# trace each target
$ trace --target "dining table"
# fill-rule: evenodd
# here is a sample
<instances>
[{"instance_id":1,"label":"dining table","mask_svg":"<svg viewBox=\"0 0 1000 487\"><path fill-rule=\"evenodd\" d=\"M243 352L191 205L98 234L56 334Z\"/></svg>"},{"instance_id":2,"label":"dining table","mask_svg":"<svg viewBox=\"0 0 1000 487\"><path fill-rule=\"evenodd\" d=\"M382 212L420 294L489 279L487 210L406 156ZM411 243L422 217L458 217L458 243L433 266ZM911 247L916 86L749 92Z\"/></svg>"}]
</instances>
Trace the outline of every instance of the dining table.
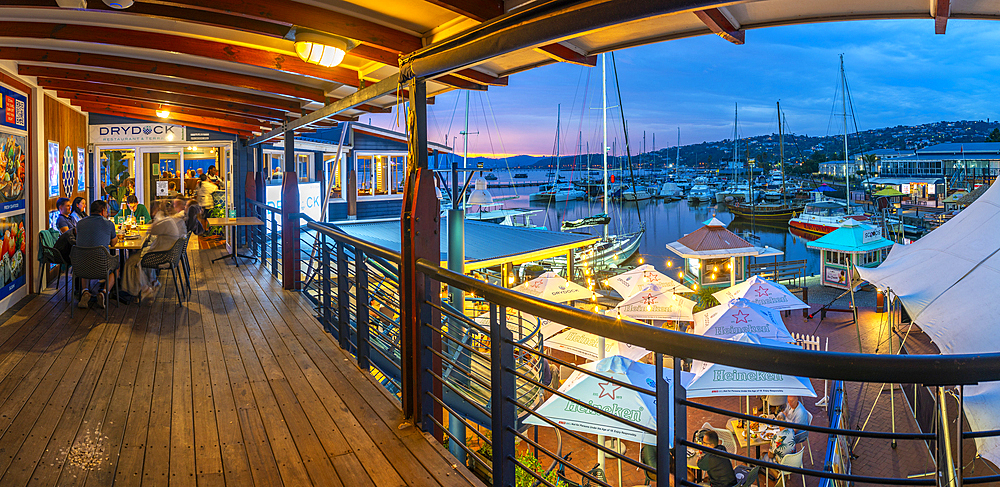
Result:
<instances>
[{"instance_id":1,"label":"dining table","mask_svg":"<svg viewBox=\"0 0 1000 487\"><path fill-rule=\"evenodd\" d=\"M749 457L749 447L755 447L757 460L761 458L761 446L770 443L770 435L777 434L778 428L767 428L768 425L760 424L765 427L764 430L750 431L749 438L749 442L746 426L741 427L739 421L732 421L731 426L735 438L738 443L740 448L746 448Z\"/></svg>"},{"instance_id":2,"label":"dining table","mask_svg":"<svg viewBox=\"0 0 1000 487\"><path fill-rule=\"evenodd\" d=\"M150 225L137 225L127 228L122 225L116 225L116 234L118 238L116 244L108 248L111 250L117 250L119 258L119 268L123 269L127 258L127 254L131 252L141 250L146 240Z\"/></svg>"}]
</instances>

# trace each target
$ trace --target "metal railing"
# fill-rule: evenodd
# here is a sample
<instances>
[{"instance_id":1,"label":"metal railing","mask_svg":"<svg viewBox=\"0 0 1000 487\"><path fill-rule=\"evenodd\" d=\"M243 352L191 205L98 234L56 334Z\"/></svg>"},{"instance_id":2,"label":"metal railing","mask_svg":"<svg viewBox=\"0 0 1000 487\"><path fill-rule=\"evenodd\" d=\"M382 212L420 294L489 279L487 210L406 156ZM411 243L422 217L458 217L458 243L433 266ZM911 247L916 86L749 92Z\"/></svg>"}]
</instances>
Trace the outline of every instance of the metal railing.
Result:
<instances>
[{"instance_id":1,"label":"metal railing","mask_svg":"<svg viewBox=\"0 0 1000 487\"><path fill-rule=\"evenodd\" d=\"M307 293L317 304L318 321L355 357L361 370L368 370L400 398L405 414L419 427L447 445L459 460L478 470L495 485L514 486L515 477L534 479L534 484L554 486L568 481L610 486L602 470L591 468L592 462L571 461L563 450L571 444L638 470L649 477L675 473L674 485L697 486L687 479L687 449L709 451L706 447L688 440L687 412L695 409L716 417L741 419L828 436L828 451L822 469L793 467L717 449L710 453L746 464L820 479L821 484L859 482L898 485L933 485L949 478L951 486L996 481L994 477L963 477L950 455L936 454L937 478L872 477L853 474L848 468L848 438L877 438L904 441L936 441L939 446L970 438L1000 435L1000 431L966 432L937 427L933 433L904 433L848 429L844 382L924 384L943 394L944 387L1000 380L1000 354L958 355L878 355L777 348L715 339L623 321L531 297L443 269L436 262L420 259L414 262L419 282L418 315L414 321L407 321L399 270L403 264L400 254L342 233L330 225L309 222L306 226L321 252L314 282L307 287ZM749 370L835 381L828 426L806 425L759 417L688 400L681 378L685 360L701 360ZM645 348L655 354L645 383L629 383L608 371L595 371L594 365L578 366L547 353L539 330L509 319L516 314L544 320ZM539 406L547 401L561 401L561 411L578 411L620 430L629 429L642 443L663 446L640 461L596 440L550 412L539 412ZM609 407L560 391L560 381L552 377L553 364L573 374L569 380L581 381L591 377L636 397L645 408ZM446 302L444 288L460 289L487 304L487 315L469 318L467 304ZM947 408L939 403L938 423L948 421ZM539 439L537 426L531 435L532 425L540 425L548 438Z\"/></svg>"},{"instance_id":2,"label":"metal railing","mask_svg":"<svg viewBox=\"0 0 1000 487\"><path fill-rule=\"evenodd\" d=\"M249 216L255 216L265 223L261 226L246 226L248 234L247 241L253 255L258 258L267 270L281 283L282 277L282 258L281 233L282 225L281 210L276 208L247 198Z\"/></svg>"}]
</instances>

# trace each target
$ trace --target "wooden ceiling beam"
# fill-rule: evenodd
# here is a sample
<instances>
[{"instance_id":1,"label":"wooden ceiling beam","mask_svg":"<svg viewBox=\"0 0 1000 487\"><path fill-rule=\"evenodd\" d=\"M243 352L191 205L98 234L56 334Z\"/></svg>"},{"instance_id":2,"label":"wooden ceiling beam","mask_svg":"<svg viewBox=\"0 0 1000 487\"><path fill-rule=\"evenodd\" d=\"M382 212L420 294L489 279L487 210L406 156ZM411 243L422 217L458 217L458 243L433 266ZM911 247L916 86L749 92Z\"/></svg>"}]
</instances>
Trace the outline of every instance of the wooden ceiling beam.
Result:
<instances>
[{"instance_id":1,"label":"wooden ceiling beam","mask_svg":"<svg viewBox=\"0 0 1000 487\"><path fill-rule=\"evenodd\" d=\"M190 95L253 106L296 113L301 112L301 105L299 101L286 99L281 99L205 86L103 72L19 64L18 73L25 76L32 76L43 78L72 80L149 89Z\"/></svg>"},{"instance_id":2,"label":"wooden ceiling beam","mask_svg":"<svg viewBox=\"0 0 1000 487\"><path fill-rule=\"evenodd\" d=\"M480 22L486 21L502 15L504 11L503 1L497 0L427 0L431 3Z\"/></svg>"},{"instance_id":3,"label":"wooden ceiling beam","mask_svg":"<svg viewBox=\"0 0 1000 487\"><path fill-rule=\"evenodd\" d=\"M935 20L935 34L942 35L946 33L947 22L950 16L951 10L951 0L930 0L932 13L931 14Z\"/></svg>"},{"instance_id":4,"label":"wooden ceiling beam","mask_svg":"<svg viewBox=\"0 0 1000 487\"><path fill-rule=\"evenodd\" d=\"M325 68L304 62L296 56L283 54L241 45L170 34L101 26L31 22L16 22L4 21L2 33L3 37L11 37L65 40L115 45L134 48L143 48L169 52L174 52L223 61L262 67L356 87L360 84L357 72L351 69L340 67Z\"/></svg>"},{"instance_id":5,"label":"wooden ceiling beam","mask_svg":"<svg viewBox=\"0 0 1000 487\"><path fill-rule=\"evenodd\" d=\"M455 88L476 91L486 91L488 86L477 83L459 77L452 74L436 77L433 81Z\"/></svg>"},{"instance_id":6,"label":"wooden ceiling beam","mask_svg":"<svg viewBox=\"0 0 1000 487\"><path fill-rule=\"evenodd\" d=\"M62 91L57 91L57 96L68 100L72 103L99 104L106 104L138 109L159 110L164 109L174 113L213 118L249 125L268 126L274 122L212 110L187 107L177 105L160 103L117 97L87 94Z\"/></svg>"},{"instance_id":7,"label":"wooden ceiling beam","mask_svg":"<svg viewBox=\"0 0 1000 487\"><path fill-rule=\"evenodd\" d=\"M293 97L311 101L324 102L325 90L266 78L179 64L116 56L44 49L13 47L0 47L0 59L20 61L53 63L114 69L186 79L250 89L262 92Z\"/></svg>"},{"instance_id":8,"label":"wooden ceiling beam","mask_svg":"<svg viewBox=\"0 0 1000 487\"><path fill-rule=\"evenodd\" d=\"M70 80L39 78L38 83L41 87L52 90L105 95L173 104L195 108L214 110L240 115L258 117L262 119L283 122L285 118L286 112L227 102L194 96L145 89Z\"/></svg>"},{"instance_id":9,"label":"wooden ceiling beam","mask_svg":"<svg viewBox=\"0 0 1000 487\"><path fill-rule=\"evenodd\" d=\"M215 126L228 128L248 132L259 131L263 128L259 125L244 124L215 118L198 116L171 112L170 116L165 119L158 117L154 110L109 104L90 103L72 100L71 104L78 106L84 111L90 112L99 111L114 111L126 114L148 117L161 121L175 121L182 125L189 123L196 123L208 126Z\"/></svg>"},{"instance_id":10,"label":"wooden ceiling beam","mask_svg":"<svg viewBox=\"0 0 1000 487\"><path fill-rule=\"evenodd\" d=\"M452 73L453 76L478 84L490 86L508 86L508 79L506 76L502 77L497 77L469 68Z\"/></svg>"},{"instance_id":11,"label":"wooden ceiling beam","mask_svg":"<svg viewBox=\"0 0 1000 487\"><path fill-rule=\"evenodd\" d=\"M597 55L587 55L581 54L574 50L559 43L552 44L535 48L534 50L547 56L556 61L591 67L595 67L597 63Z\"/></svg>"},{"instance_id":12,"label":"wooden ceiling beam","mask_svg":"<svg viewBox=\"0 0 1000 487\"><path fill-rule=\"evenodd\" d=\"M745 32L734 18L725 7L718 7L694 12L697 17L713 32L725 39L735 44L740 45L744 44L745 40Z\"/></svg>"},{"instance_id":13,"label":"wooden ceiling beam","mask_svg":"<svg viewBox=\"0 0 1000 487\"><path fill-rule=\"evenodd\" d=\"M253 131L245 131L217 125L196 123L197 122L185 122L183 126L234 134L245 138L249 138L253 136ZM87 110L91 113L97 113L107 115L138 119L155 123L163 121L155 116L150 117L148 116L131 114L122 112L115 110L106 110L95 108L91 110Z\"/></svg>"}]
</instances>

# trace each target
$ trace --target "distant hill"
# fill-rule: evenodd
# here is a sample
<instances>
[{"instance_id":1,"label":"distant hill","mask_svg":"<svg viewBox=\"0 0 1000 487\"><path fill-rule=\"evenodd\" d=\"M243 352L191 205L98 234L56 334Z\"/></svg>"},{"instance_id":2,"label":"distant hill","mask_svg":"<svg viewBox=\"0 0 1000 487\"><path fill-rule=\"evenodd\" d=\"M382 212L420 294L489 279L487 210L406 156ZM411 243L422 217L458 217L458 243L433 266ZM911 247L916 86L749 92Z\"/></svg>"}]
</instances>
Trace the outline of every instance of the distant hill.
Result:
<instances>
[{"instance_id":1,"label":"distant hill","mask_svg":"<svg viewBox=\"0 0 1000 487\"><path fill-rule=\"evenodd\" d=\"M866 130L859 134L851 133L848 138L850 155L875 149L891 149L914 150L941 143L952 142L985 142L991 131L1000 127L1000 122L988 121L942 121L914 126L898 126ZM803 134L784 134L784 153L785 161L793 164L808 160L819 161L843 159L843 135L811 136ZM685 145L680 147L680 162L682 166L713 168L733 159L734 142L731 138L716 141ZM739 160L746 160L747 154L760 165L765 166L778 161L780 152L779 135L775 133L740 139ZM554 158L521 155L498 159L481 157L470 158L470 165L482 162L485 169L520 168L543 168L554 165ZM677 147L670 147L653 152L633 155L633 161L640 167L663 167L674 162L677 156ZM587 156L561 156L560 162L563 169L584 168ZM600 164L600 154L590 154L591 166ZM612 157L615 167L619 163ZM452 160L461 161L460 157Z\"/></svg>"}]
</instances>

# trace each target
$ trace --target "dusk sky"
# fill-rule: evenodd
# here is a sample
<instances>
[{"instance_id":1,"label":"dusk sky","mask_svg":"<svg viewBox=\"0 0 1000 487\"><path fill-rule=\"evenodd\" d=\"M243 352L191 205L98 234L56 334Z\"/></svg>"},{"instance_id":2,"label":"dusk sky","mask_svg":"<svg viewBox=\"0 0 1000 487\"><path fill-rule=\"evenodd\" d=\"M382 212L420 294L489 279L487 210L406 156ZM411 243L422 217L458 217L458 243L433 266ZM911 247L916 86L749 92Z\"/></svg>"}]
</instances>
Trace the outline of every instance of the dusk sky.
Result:
<instances>
[{"instance_id":1,"label":"dusk sky","mask_svg":"<svg viewBox=\"0 0 1000 487\"><path fill-rule=\"evenodd\" d=\"M996 22L949 20L946 35L934 35L933 20L916 20L844 22L749 30L746 34L746 44L738 46L713 35L660 43L615 52L632 153L640 151L645 130L647 151L653 149L652 138L656 133L656 149L676 145L679 126L682 145L733 137L734 104L739 103L740 137L777 132L776 101L780 101L788 129L796 133L822 136L842 133L838 55L844 53L848 81L859 129L911 125L946 120L997 119L1000 31ZM558 63L511 76L510 85L470 94L470 132L469 153L480 155L526 154L549 155L554 153L558 103L562 111L560 152L564 155L576 153L579 138L596 153L600 143L600 69ZM432 142L458 136L456 151L461 154L466 92L453 92L437 97L436 104L429 107L429 132ZM617 108L609 111L609 144L623 141L620 116ZM608 67L608 106L618 106L613 73ZM381 126L392 126L395 117L382 116L372 122Z\"/></svg>"}]
</instances>

